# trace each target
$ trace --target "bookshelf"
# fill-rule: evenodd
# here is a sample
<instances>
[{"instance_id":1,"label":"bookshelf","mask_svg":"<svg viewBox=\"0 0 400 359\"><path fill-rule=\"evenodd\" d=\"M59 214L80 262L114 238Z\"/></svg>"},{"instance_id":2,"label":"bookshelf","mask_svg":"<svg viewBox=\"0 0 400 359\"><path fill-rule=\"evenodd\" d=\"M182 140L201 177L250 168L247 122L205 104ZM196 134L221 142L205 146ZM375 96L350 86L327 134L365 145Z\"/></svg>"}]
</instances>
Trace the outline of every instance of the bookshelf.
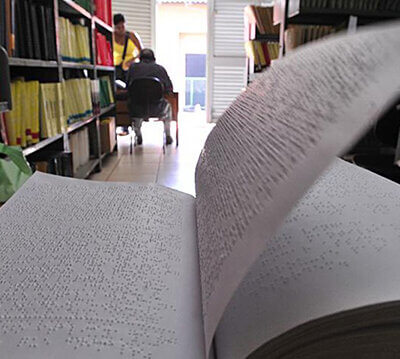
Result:
<instances>
[{"instance_id":1,"label":"bookshelf","mask_svg":"<svg viewBox=\"0 0 400 359\"><path fill-rule=\"evenodd\" d=\"M275 0L273 19L274 24L280 26L280 56L284 56L286 49L285 38L284 34L290 25L306 25L331 26L340 29L346 28L349 22L350 17L357 17L357 25L364 25L380 21L391 20L400 18L400 0L383 0L379 1L371 0L341 1L311 0Z\"/></svg>"},{"instance_id":2,"label":"bookshelf","mask_svg":"<svg viewBox=\"0 0 400 359\"><path fill-rule=\"evenodd\" d=\"M360 0L350 1L338 0L334 1L318 0L276 0L274 6L274 24L280 26L280 57L284 56L287 51L291 50L291 31L300 30L301 40L294 47L300 46L306 42L313 41L319 38L316 34L315 28L330 27L335 31L342 31L351 30L351 22L355 20L356 26L362 26L377 22L400 19L400 0ZM399 123L400 113L400 95L397 103L382 116L378 123L345 154L342 158L397 182L400 183L400 127Z\"/></svg>"},{"instance_id":3,"label":"bookshelf","mask_svg":"<svg viewBox=\"0 0 400 359\"><path fill-rule=\"evenodd\" d=\"M273 26L273 6L260 6L250 5L245 8L245 21L246 45L245 43L247 57L246 64L247 68L248 84L252 82L259 74L267 69L277 57L277 51L279 44L279 26Z\"/></svg>"},{"instance_id":4,"label":"bookshelf","mask_svg":"<svg viewBox=\"0 0 400 359\"><path fill-rule=\"evenodd\" d=\"M103 49L99 49L95 34L99 33L111 45L107 50L112 50L112 35L113 29L110 23L110 16L106 17L107 22L97 15L96 5L98 1L49 0L45 2L38 0L6 0L7 10L6 16L10 18L8 29L9 34L17 37L18 43L18 21L21 17L17 10L28 8L32 8L30 14L35 14L35 9L40 14L41 7L46 7L48 14L52 20L49 29L53 26L52 38L40 39L44 43L54 42L54 58L42 52L37 56L36 50L40 52L41 48L33 50L29 57L17 52L17 45L11 48L13 41L7 41L5 45L9 56L9 65L12 80L23 77L27 81L38 81L42 84L64 82L69 80L80 79L98 80L107 76L111 85L112 96L114 96L115 86L115 69L111 63L98 65L98 53ZM45 157L47 152L62 151L70 151L71 136L85 129L87 130L90 153L89 160L74 171L73 176L77 178L87 178L92 172L101 170L103 160L108 153L101 154L100 131L100 122L103 117L115 115L115 103L107 103L102 107L93 105L93 113L69 124L62 132L51 136L41 136L39 142L30 145L23 149L23 153L29 162ZM61 36L61 21L68 21L69 26L80 26L88 35L88 54L91 61L71 61L65 57L61 50L63 46ZM111 2L102 0L101 6L111 7ZM37 20L31 20L32 23Z\"/></svg>"}]
</instances>

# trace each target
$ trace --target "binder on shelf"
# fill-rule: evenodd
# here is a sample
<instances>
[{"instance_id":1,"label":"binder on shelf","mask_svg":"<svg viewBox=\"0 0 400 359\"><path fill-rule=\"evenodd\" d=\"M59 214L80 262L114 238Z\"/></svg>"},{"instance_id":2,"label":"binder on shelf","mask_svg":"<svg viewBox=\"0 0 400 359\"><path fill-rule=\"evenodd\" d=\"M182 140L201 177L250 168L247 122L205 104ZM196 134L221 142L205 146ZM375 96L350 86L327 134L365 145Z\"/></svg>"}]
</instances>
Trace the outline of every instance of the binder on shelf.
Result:
<instances>
[{"instance_id":1,"label":"binder on shelf","mask_svg":"<svg viewBox=\"0 0 400 359\"><path fill-rule=\"evenodd\" d=\"M13 107L11 111L4 113L6 129L8 144L12 146L18 145L17 137L19 136L17 134L18 130L17 125L17 121L19 117L19 107L17 95L17 86L15 82L11 82L11 92Z\"/></svg>"},{"instance_id":2,"label":"binder on shelf","mask_svg":"<svg viewBox=\"0 0 400 359\"><path fill-rule=\"evenodd\" d=\"M52 92L50 88L52 87L52 84L40 84L40 120L41 138L47 138L52 137L56 135L56 131L54 129L54 124L53 126L54 121L53 116L54 114L52 110L51 96Z\"/></svg>"},{"instance_id":3,"label":"binder on shelf","mask_svg":"<svg viewBox=\"0 0 400 359\"><path fill-rule=\"evenodd\" d=\"M8 24L8 19L9 15L8 12L9 0L2 0L4 1L0 1L0 46L1 46L8 51L9 49L9 32L10 30Z\"/></svg>"},{"instance_id":4,"label":"binder on shelf","mask_svg":"<svg viewBox=\"0 0 400 359\"><path fill-rule=\"evenodd\" d=\"M279 53L279 44L275 43L264 42L258 41L247 41L245 45L247 56L253 59L254 63L258 70L265 67L270 66L272 60L278 59Z\"/></svg>"},{"instance_id":5,"label":"binder on shelf","mask_svg":"<svg viewBox=\"0 0 400 359\"><path fill-rule=\"evenodd\" d=\"M31 22L31 27L33 42L33 48L34 58L37 59L42 59L41 52L40 40L39 31L39 27L36 9L36 5L34 3L30 3L29 5Z\"/></svg>"},{"instance_id":6,"label":"binder on shelf","mask_svg":"<svg viewBox=\"0 0 400 359\"><path fill-rule=\"evenodd\" d=\"M39 142L40 128L39 105L39 81L30 81L28 83L29 89L30 107L31 129L31 141L33 145Z\"/></svg>"},{"instance_id":7,"label":"binder on shelf","mask_svg":"<svg viewBox=\"0 0 400 359\"><path fill-rule=\"evenodd\" d=\"M62 17L59 18L60 40L60 48L62 60L67 61L79 63L89 64L91 61L89 39L89 29L85 26L78 24L73 24L69 19Z\"/></svg>"},{"instance_id":8,"label":"binder on shelf","mask_svg":"<svg viewBox=\"0 0 400 359\"><path fill-rule=\"evenodd\" d=\"M285 42L287 50L291 50L303 44L320 39L333 33L337 30L332 26L310 25L289 25L285 33Z\"/></svg>"},{"instance_id":9,"label":"binder on shelf","mask_svg":"<svg viewBox=\"0 0 400 359\"><path fill-rule=\"evenodd\" d=\"M113 66L113 60L111 43L109 42L105 36L96 30L95 32L96 40L96 63L99 65L109 66Z\"/></svg>"},{"instance_id":10,"label":"binder on shelf","mask_svg":"<svg viewBox=\"0 0 400 359\"><path fill-rule=\"evenodd\" d=\"M5 114L5 121L7 137L7 142L11 145L17 145L25 147L38 142L39 122L39 117L38 108L39 104L38 100L39 92L39 85L38 81L30 81L26 82L20 78L11 83L13 107L12 111Z\"/></svg>"},{"instance_id":11,"label":"binder on shelf","mask_svg":"<svg viewBox=\"0 0 400 359\"><path fill-rule=\"evenodd\" d=\"M46 18L46 11L44 6L42 5L38 5L37 9L37 13L39 28L39 33L41 41L41 47L42 59L45 60L49 60L50 58L49 49L48 38L48 34Z\"/></svg>"},{"instance_id":12,"label":"binder on shelf","mask_svg":"<svg viewBox=\"0 0 400 359\"><path fill-rule=\"evenodd\" d=\"M279 31L280 29L279 25L274 26L273 21L273 7L257 6L251 5L245 8L246 13L250 21L253 22L255 21L257 29L258 29L259 33L263 35L267 34L272 35L279 35Z\"/></svg>"},{"instance_id":13,"label":"binder on shelf","mask_svg":"<svg viewBox=\"0 0 400 359\"><path fill-rule=\"evenodd\" d=\"M45 7L46 20L47 26L47 40L46 40L49 51L49 55L48 59L51 60L57 60L57 56L56 41L55 43L56 38L55 23L53 11L53 8L49 7Z\"/></svg>"},{"instance_id":14,"label":"binder on shelf","mask_svg":"<svg viewBox=\"0 0 400 359\"><path fill-rule=\"evenodd\" d=\"M99 79L93 79L95 80L91 80L91 92L93 111L95 113L100 113L100 86Z\"/></svg>"},{"instance_id":15,"label":"binder on shelf","mask_svg":"<svg viewBox=\"0 0 400 359\"><path fill-rule=\"evenodd\" d=\"M82 129L71 134L70 133L69 139L70 149L72 153L72 163L73 173L76 174L79 168L89 162L90 158L89 132L87 127Z\"/></svg>"},{"instance_id":16,"label":"binder on shelf","mask_svg":"<svg viewBox=\"0 0 400 359\"><path fill-rule=\"evenodd\" d=\"M104 119L103 119L100 124L100 131L101 153L103 154L112 152L115 147L116 143L116 126L115 117L109 117Z\"/></svg>"},{"instance_id":17,"label":"binder on shelf","mask_svg":"<svg viewBox=\"0 0 400 359\"><path fill-rule=\"evenodd\" d=\"M106 107L113 103L114 103L114 99L110 78L109 76L102 76L104 77L100 77L99 81L100 87L100 106L101 108Z\"/></svg>"},{"instance_id":18,"label":"binder on shelf","mask_svg":"<svg viewBox=\"0 0 400 359\"><path fill-rule=\"evenodd\" d=\"M95 0L95 15L109 25L112 26L112 17L111 0Z\"/></svg>"},{"instance_id":19,"label":"binder on shelf","mask_svg":"<svg viewBox=\"0 0 400 359\"><path fill-rule=\"evenodd\" d=\"M16 43L15 56L23 58L29 58L28 48L24 44L24 20L22 12L23 10L21 2L17 0L11 3L13 4L14 24L15 41Z\"/></svg>"},{"instance_id":20,"label":"binder on shelf","mask_svg":"<svg viewBox=\"0 0 400 359\"><path fill-rule=\"evenodd\" d=\"M15 57L33 59L52 60L56 60L57 57L55 41L56 34L55 33L53 7L37 3L31 2L27 0L14 0L11 2L12 10L8 20L12 23L12 32L11 39L15 38L15 47L13 39L11 42L11 48L14 48L11 54Z\"/></svg>"},{"instance_id":21,"label":"binder on shelf","mask_svg":"<svg viewBox=\"0 0 400 359\"><path fill-rule=\"evenodd\" d=\"M71 79L66 81L65 82L65 96L67 112L68 124L80 121L92 115L93 111L91 93L91 84L90 79Z\"/></svg>"},{"instance_id":22,"label":"binder on shelf","mask_svg":"<svg viewBox=\"0 0 400 359\"><path fill-rule=\"evenodd\" d=\"M34 55L33 42L31 28L31 19L29 5L27 1L28 0L22 0L22 2L23 12L22 12L24 20L23 25L23 42L25 42L21 45L26 47L27 51L28 58L35 58Z\"/></svg>"}]
</instances>

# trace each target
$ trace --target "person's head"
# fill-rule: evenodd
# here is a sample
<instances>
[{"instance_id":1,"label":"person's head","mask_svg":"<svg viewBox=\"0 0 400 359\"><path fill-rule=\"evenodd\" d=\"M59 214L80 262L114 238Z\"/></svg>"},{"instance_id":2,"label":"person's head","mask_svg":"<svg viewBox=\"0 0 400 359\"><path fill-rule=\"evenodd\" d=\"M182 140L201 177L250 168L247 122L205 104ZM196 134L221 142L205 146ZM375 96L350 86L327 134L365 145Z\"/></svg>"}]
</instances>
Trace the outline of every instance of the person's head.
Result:
<instances>
[{"instance_id":1,"label":"person's head","mask_svg":"<svg viewBox=\"0 0 400 359\"><path fill-rule=\"evenodd\" d=\"M155 62L155 56L153 50L152 50L148 48L144 48L146 49L142 49L139 56L140 60L140 61L145 62Z\"/></svg>"},{"instance_id":2,"label":"person's head","mask_svg":"<svg viewBox=\"0 0 400 359\"><path fill-rule=\"evenodd\" d=\"M126 31L125 28L125 19L123 15L121 14L115 14L113 18L114 27L114 31L116 35L120 35L120 36L124 35Z\"/></svg>"}]
</instances>

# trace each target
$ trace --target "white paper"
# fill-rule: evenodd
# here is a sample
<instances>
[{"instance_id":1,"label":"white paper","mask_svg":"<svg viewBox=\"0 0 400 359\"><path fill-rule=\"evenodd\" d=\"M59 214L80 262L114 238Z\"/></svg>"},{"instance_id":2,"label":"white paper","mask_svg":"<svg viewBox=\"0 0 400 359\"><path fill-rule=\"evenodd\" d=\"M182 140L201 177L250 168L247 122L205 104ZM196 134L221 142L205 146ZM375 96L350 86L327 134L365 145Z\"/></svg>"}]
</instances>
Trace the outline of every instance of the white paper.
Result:
<instances>
[{"instance_id":1,"label":"white paper","mask_svg":"<svg viewBox=\"0 0 400 359\"><path fill-rule=\"evenodd\" d=\"M400 25L381 26L361 31L354 35L344 35L301 48L277 63L243 93L224 114L208 138L199 160L196 172L196 206L206 344L208 349L217 325L229 300L248 269L263 249L266 241L273 235L294 204L332 160L337 155L346 149L374 121L388 108L400 93Z\"/></svg>"},{"instance_id":2,"label":"white paper","mask_svg":"<svg viewBox=\"0 0 400 359\"><path fill-rule=\"evenodd\" d=\"M74 180L36 173L0 211L0 358L31 359L55 358L59 359L122 358L204 358L204 344L201 311L194 200L191 196L156 185L122 184Z\"/></svg>"},{"instance_id":3,"label":"white paper","mask_svg":"<svg viewBox=\"0 0 400 359\"><path fill-rule=\"evenodd\" d=\"M363 306L400 299L400 240L400 223L398 219L400 212L400 186L361 168L338 160L306 194L292 211L276 235L265 242L265 250L251 268L230 302L217 330L216 345L219 359L243 358L271 339L298 325L320 317Z\"/></svg>"}]
</instances>

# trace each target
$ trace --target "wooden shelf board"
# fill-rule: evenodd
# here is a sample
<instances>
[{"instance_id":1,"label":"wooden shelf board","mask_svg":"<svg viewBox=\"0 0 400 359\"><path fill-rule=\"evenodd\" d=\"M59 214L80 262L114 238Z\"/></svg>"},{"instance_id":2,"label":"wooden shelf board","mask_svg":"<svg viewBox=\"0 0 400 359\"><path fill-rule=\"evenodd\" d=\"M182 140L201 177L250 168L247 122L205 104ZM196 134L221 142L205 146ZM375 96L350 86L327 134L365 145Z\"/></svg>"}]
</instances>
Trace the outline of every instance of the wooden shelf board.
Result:
<instances>
[{"instance_id":1,"label":"wooden shelf board","mask_svg":"<svg viewBox=\"0 0 400 359\"><path fill-rule=\"evenodd\" d=\"M79 167L75 174L74 173L74 178L85 179L92 173L97 165L99 165L100 161L99 159L90 159L89 162Z\"/></svg>"}]
</instances>

